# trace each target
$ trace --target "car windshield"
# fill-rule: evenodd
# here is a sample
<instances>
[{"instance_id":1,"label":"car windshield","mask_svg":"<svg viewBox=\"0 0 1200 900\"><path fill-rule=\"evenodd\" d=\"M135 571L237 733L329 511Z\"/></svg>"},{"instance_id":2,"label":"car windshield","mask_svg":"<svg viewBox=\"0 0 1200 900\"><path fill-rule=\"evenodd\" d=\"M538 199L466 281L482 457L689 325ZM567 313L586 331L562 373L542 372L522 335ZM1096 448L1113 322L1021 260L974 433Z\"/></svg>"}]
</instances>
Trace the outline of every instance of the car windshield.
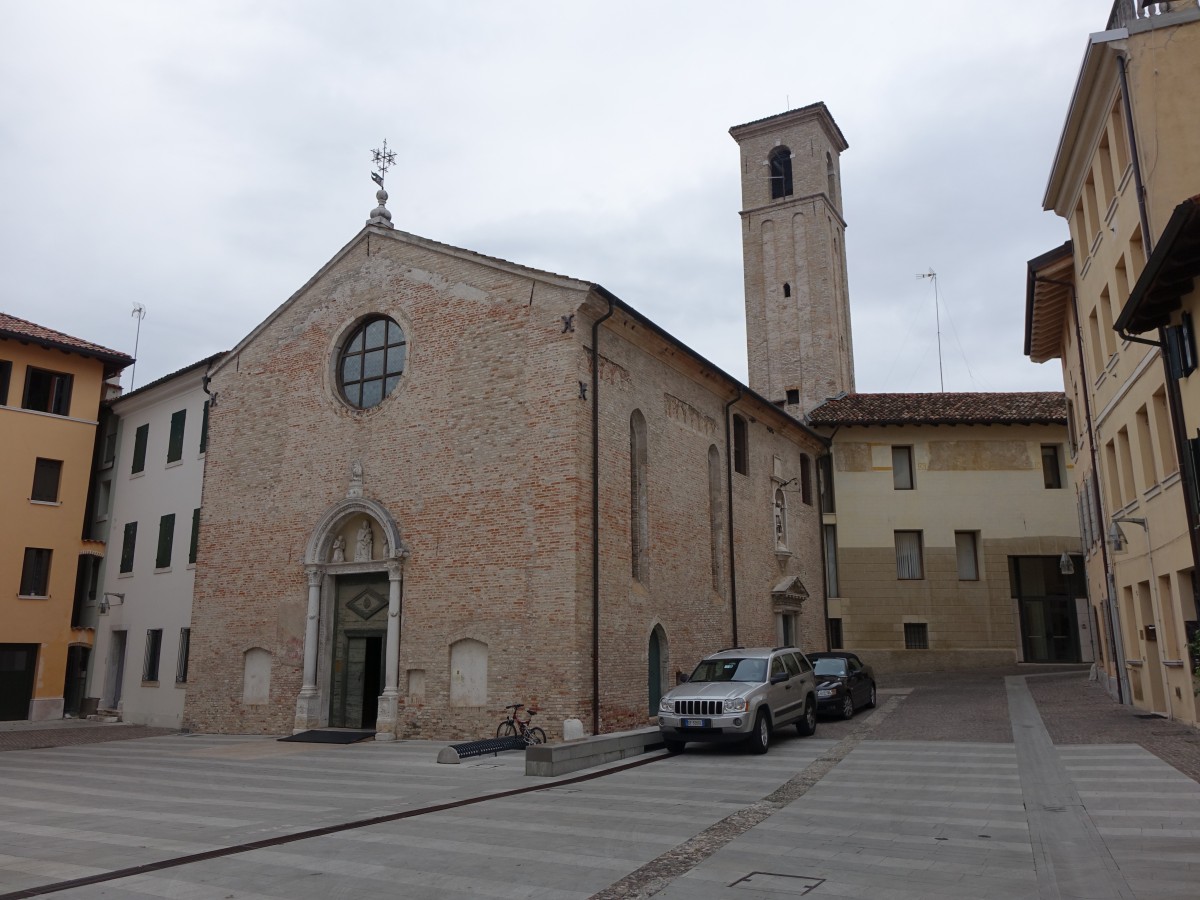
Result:
<instances>
[{"instance_id":1,"label":"car windshield","mask_svg":"<svg viewBox=\"0 0 1200 900\"><path fill-rule=\"evenodd\" d=\"M814 672L817 675L844 676L847 674L847 663L845 659L841 658L818 658L814 660Z\"/></svg>"},{"instance_id":2,"label":"car windshield","mask_svg":"<svg viewBox=\"0 0 1200 900\"><path fill-rule=\"evenodd\" d=\"M698 665L690 678L690 682L749 682L760 683L766 681L766 668L767 660L763 658L722 658L705 660Z\"/></svg>"}]
</instances>

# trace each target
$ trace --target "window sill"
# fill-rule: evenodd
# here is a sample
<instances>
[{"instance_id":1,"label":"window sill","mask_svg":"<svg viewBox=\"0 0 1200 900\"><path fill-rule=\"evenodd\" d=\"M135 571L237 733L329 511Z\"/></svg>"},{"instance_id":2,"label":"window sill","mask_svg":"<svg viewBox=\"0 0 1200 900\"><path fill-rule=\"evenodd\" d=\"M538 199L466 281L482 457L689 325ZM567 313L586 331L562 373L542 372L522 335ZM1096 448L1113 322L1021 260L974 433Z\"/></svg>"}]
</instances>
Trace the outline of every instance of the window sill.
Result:
<instances>
[{"instance_id":1,"label":"window sill","mask_svg":"<svg viewBox=\"0 0 1200 900\"><path fill-rule=\"evenodd\" d=\"M47 600L51 599L50 595L32 595L18 594L16 599L25 600Z\"/></svg>"},{"instance_id":2,"label":"window sill","mask_svg":"<svg viewBox=\"0 0 1200 900\"><path fill-rule=\"evenodd\" d=\"M135 472L131 472L130 479L142 478L145 474L145 469Z\"/></svg>"},{"instance_id":3,"label":"window sill","mask_svg":"<svg viewBox=\"0 0 1200 900\"><path fill-rule=\"evenodd\" d=\"M194 571L196 568L196 563L194 561L187 563L186 569L189 571Z\"/></svg>"},{"instance_id":4,"label":"window sill","mask_svg":"<svg viewBox=\"0 0 1200 900\"><path fill-rule=\"evenodd\" d=\"M127 572L119 572L117 577L120 579L127 579L133 577L133 571L129 571Z\"/></svg>"},{"instance_id":5,"label":"window sill","mask_svg":"<svg viewBox=\"0 0 1200 900\"><path fill-rule=\"evenodd\" d=\"M186 689L188 685L186 681L180 681L176 680L175 685L175 689Z\"/></svg>"},{"instance_id":6,"label":"window sill","mask_svg":"<svg viewBox=\"0 0 1200 900\"><path fill-rule=\"evenodd\" d=\"M175 460L170 460L165 464L164 468L168 469L181 466L183 463L182 459Z\"/></svg>"},{"instance_id":7,"label":"window sill","mask_svg":"<svg viewBox=\"0 0 1200 900\"><path fill-rule=\"evenodd\" d=\"M56 507L62 506L61 501L55 501L37 500L29 497L29 503L33 505Z\"/></svg>"},{"instance_id":8,"label":"window sill","mask_svg":"<svg viewBox=\"0 0 1200 900\"><path fill-rule=\"evenodd\" d=\"M141 681L141 687L156 687L160 686L160 682L157 680L145 680Z\"/></svg>"},{"instance_id":9,"label":"window sill","mask_svg":"<svg viewBox=\"0 0 1200 900\"><path fill-rule=\"evenodd\" d=\"M173 570L171 566L165 566L167 567L156 568L153 570L155 574L162 574L169 573Z\"/></svg>"}]
</instances>

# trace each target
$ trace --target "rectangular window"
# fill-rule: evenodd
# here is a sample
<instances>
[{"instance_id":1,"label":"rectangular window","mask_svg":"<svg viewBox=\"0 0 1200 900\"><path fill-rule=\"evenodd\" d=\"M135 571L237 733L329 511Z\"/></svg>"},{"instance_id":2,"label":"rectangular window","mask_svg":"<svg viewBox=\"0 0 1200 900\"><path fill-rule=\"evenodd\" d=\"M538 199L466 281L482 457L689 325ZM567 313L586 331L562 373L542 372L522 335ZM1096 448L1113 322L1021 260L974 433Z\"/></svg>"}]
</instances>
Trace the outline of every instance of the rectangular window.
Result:
<instances>
[{"instance_id":1,"label":"rectangular window","mask_svg":"<svg viewBox=\"0 0 1200 900\"><path fill-rule=\"evenodd\" d=\"M195 508L193 512L189 551L189 564L195 564L197 559L198 547L198 539L200 520L200 508Z\"/></svg>"},{"instance_id":2,"label":"rectangular window","mask_svg":"<svg viewBox=\"0 0 1200 900\"><path fill-rule=\"evenodd\" d=\"M811 464L810 457L806 454L801 454L800 461L800 478L801 496L802 502L806 505L812 505L812 483Z\"/></svg>"},{"instance_id":3,"label":"rectangular window","mask_svg":"<svg viewBox=\"0 0 1200 900\"><path fill-rule=\"evenodd\" d=\"M27 409L65 416L69 414L73 375L29 367L26 371L26 381L22 407Z\"/></svg>"},{"instance_id":4,"label":"rectangular window","mask_svg":"<svg viewBox=\"0 0 1200 900\"><path fill-rule=\"evenodd\" d=\"M110 417L103 441L102 462L103 466L110 466L115 462L117 434L115 418Z\"/></svg>"},{"instance_id":5,"label":"rectangular window","mask_svg":"<svg viewBox=\"0 0 1200 900\"><path fill-rule=\"evenodd\" d=\"M918 531L894 531L897 572L897 578L901 580L919 580L924 578L923 569L923 545L922 532Z\"/></svg>"},{"instance_id":6,"label":"rectangular window","mask_svg":"<svg viewBox=\"0 0 1200 900\"><path fill-rule=\"evenodd\" d=\"M748 475L748 445L747 424L744 418L738 415L733 415L734 470L739 474Z\"/></svg>"},{"instance_id":7,"label":"rectangular window","mask_svg":"<svg viewBox=\"0 0 1200 900\"><path fill-rule=\"evenodd\" d=\"M1080 450L1075 419L1075 408L1072 400L1068 398L1066 402L1067 404L1067 420L1069 444L1069 450L1073 458Z\"/></svg>"},{"instance_id":8,"label":"rectangular window","mask_svg":"<svg viewBox=\"0 0 1200 900\"><path fill-rule=\"evenodd\" d=\"M929 649L928 636L928 628L927 623L904 623L905 649Z\"/></svg>"},{"instance_id":9,"label":"rectangular window","mask_svg":"<svg viewBox=\"0 0 1200 900\"><path fill-rule=\"evenodd\" d=\"M964 531L955 533L955 540L957 559L958 576L959 580L973 581L979 580L978 557L978 545L977 532Z\"/></svg>"},{"instance_id":10,"label":"rectangular window","mask_svg":"<svg viewBox=\"0 0 1200 900\"><path fill-rule=\"evenodd\" d=\"M914 489L912 450L912 446L892 446L893 485L895 490L910 490Z\"/></svg>"},{"instance_id":11,"label":"rectangular window","mask_svg":"<svg viewBox=\"0 0 1200 900\"><path fill-rule=\"evenodd\" d=\"M120 573L130 573L133 569L137 529L137 522L131 522L124 525L123 541L119 569Z\"/></svg>"},{"instance_id":12,"label":"rectangular window","mask_svg":"<svg viewBox=\"0 0 1200 900\"><path fill-rule=\"evenodd\" d=\"M19 592L21 596L32 597L48 597L48 590L52 550L44 548L25 548L22 572Z\"/></svg>"},{"instance_id":13,"label":"rectangular window","mask_svg":"<svg viewBox=\"0 0 1200 900\"><path fill-rule=\"evenodd\" d=\"M173 413L171 419L167 458L168 463L179 461L182 457L186 417L186 409Z\"/></svg>"},{"instance_id":14,"label":"rectangular window","mask_svg":"<svg viewBox=\"0 0 1200 900\"><path fill-rule=\"evenodd\" d=\"M8 394L11 377L12 366L12 362L8 360L0 360L0 406L5 406L8 402Z\"/></svg>"},{"instance_id":15,"label":"rectangular window","mask_svg":"<svg viewBox=\"0 0 1200 900\"><path fill-rule=\"evenodd\" d=\"M42 458L36 458L35 469L31 495L30 500L45 502L58 502L59 494L62 465L62 461Z\"/></svg>"},{"instance_id":16,"label":"rectangular window","mask_svg":"<svg viewBox=\"0 0 1200 900\"><path fill-rule=\"evenodd\" d=\"M156 569L162 569L169 568L171 564L175 519L175 514L167 514L160 517L160 523L156 559Z\"/></svg>"},{"instance_id":17,"label":"rectangular window","mask_svg":"<svg viewBox=\"0 0 1200 900\"><path fill-rule=\"evenodd\" d=\"M828 633L830 649L842 649L844 645L843 636L843 623L841 618L830 618L828 621Z\"/></svg>"},{"instance_id":18,"label":"rectangular window","mask_svg":"<svg viewBox=\"0 0 1200 900\"><path fill-rule=\"evenodd\" d=\"M136 474L144 471L148 440L148 435L149 423L138 426L136 430L131 473Z\"/></svg>"},{"instance_id":19,"label":"rectangular window","mask_svg":"<svg viewBox=\"0 0 1200 900\"><path fill-rule=\"evenodd\" d=\"M1045 489L1062 489L1063 483L1061 465L1061 456L1058 445L1042 445L1041 454L1044 483Z\"/></svg>"},{"instance_id":20,"label":"rectangular window","mask_svg":"<svg viewBox=\"0 0 1200 900\"><path fill-rule=\"evenodd\" d=\"M837 536L836 525L826 524L823 528L826 586L829 597L839 597L839 578L837 552Z\"/></svg>"},{"instance_id":21,"label":"rectangular window","mask_svg":"<svg viewBox=\"0 0 1200 900\"><path fill-rule=\"evenodd\" d=\"M177 668L175 680L177 684L183 684L187 682L189 656L190 650L190 628L186 627L180 630L179 646L177 660Z\"/></svg>"},{"instance_id":22,"label":"rectangular window","mask_svg":"<svg viewBox=\"0 0 1200 900\"><path fill-rule=\"evenodd\" d=\"M205 400L203 407L201 433L199 447L199 453L202 455L206 453L208 437L210 406L210 401Z\"/></svg>"},{"instance_id":23,"label":"rectangular window","mask_svg":"<svg viewBox=\"0 0 1200 900\"><path fill-rule=\"evenodd\" d=\"M146 643L142 681L147 682L158 682L161 651L162 629L149 629L146 634Z\"/></svg>"}]
</instances>

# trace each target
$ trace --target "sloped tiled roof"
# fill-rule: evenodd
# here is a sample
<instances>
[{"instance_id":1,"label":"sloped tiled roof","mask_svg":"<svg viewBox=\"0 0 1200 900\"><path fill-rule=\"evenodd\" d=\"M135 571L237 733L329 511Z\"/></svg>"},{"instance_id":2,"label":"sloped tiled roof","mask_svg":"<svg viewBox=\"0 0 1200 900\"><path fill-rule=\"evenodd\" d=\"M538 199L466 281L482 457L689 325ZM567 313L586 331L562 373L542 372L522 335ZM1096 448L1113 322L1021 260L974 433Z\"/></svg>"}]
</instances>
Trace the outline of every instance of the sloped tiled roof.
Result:
<instances>
[{"instance_id":1,"label":"sloped tiled roof","mask_svg":"<svg viewBox=\"0 0 1200 900\"><path fill-rule=\"evenodd\" d=\"M810 412L807 419L812 426L916 425L993 424L1066 424L1066 398L1062 392L1006 392L1002 393L966 392L960 393L859 393L828 400Z\"/></svg>"},{"instance_id":2,"label":"sloped tiled roof","mask_svg":"<svg viewBox=\"0 0 1200 900\"><path fill-rule=\"evenodd\" d=\"M45 327L2 312L0 312L0 338L9 338L42 346L81 354L115 364L122 368L135 361L128 355Z\"/></svg>"},{"instance_id":3,"label":"sloped tiled roof","mask_svg":"<svg viewBox=\"0 0 1200 900\"><path fill-rule=\"evenodd\" d=\"M209 366L223 357L227 351L221 351L196 362L190 364L127 393L123 394L114 400L115 404L134 396L139 396L156 388L180 376L200 368Z\"/></svg>"}]
</instances>

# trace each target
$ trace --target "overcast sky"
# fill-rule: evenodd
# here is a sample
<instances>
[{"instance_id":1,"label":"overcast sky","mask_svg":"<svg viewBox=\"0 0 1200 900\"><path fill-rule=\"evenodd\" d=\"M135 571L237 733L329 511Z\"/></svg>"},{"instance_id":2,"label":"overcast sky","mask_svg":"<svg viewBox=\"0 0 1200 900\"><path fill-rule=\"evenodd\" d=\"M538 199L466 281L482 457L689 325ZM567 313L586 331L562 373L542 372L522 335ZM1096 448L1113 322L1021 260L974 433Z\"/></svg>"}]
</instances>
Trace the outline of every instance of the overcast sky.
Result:
<instances>
[{"instance_id":1,"label":"overcast sky","mask_svg":"<svg viewBox=\"0 0 1200 900\"><path fill-rule=\"evenodd\" d=\"M1088 34L1104 29L1112 0L1056 2L715 2L320 2L313 0L190 3L0 0L0 257L4 260L0 310L132 354L135 346L134 303L145 304L135 380L139 385L235 344L359 231L374 204L370 151L386 139L398 156L387 181L395 226L425 237L601 284L739 379L746 380L738 154L729 127L823 99L849 141L842 168L858 391L938 390L934 289L916 273L938 272L946 390L1061 390L1058 363L1036 366L1022 356L1025 262L1067 240L1066 222L1040 209L1047 178Z\"/></svg>"}]
</instances>

